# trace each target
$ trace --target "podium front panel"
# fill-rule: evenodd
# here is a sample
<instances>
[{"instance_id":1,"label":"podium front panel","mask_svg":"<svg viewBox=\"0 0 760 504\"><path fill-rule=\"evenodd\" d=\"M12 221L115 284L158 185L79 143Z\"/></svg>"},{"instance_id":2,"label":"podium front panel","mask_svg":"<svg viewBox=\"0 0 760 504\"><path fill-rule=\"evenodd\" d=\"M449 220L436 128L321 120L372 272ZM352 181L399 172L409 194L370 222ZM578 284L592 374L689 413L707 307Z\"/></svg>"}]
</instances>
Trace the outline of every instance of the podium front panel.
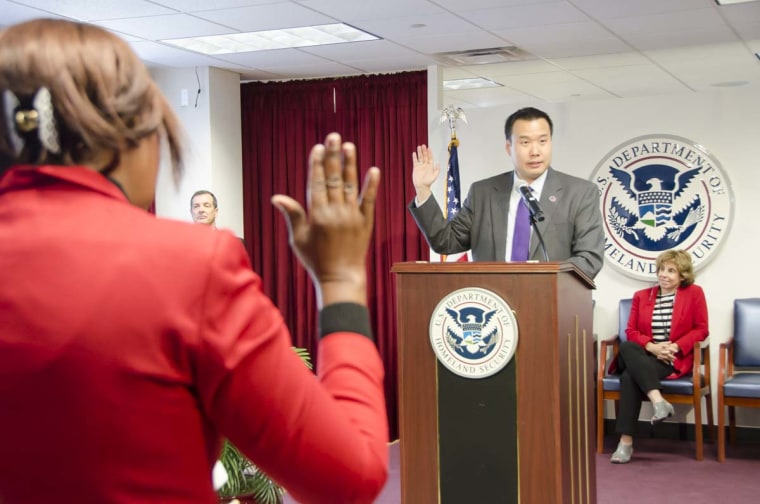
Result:
<instances>
[{"instance_id":1,"label":"podium front panel","mask_svg":"<svg viewBox=\"0 0 760 504\"><path fill-rule=\"evenodd\" d=\"M407 504L476 502L481 503L596 503L593 415L593 339L590 289L572 273L551 268L547 271L505 271L503 264L494 271L460 268L456 271L397 271L399 355L399 424L401 441L402 501ZM485 379L470 379L456 375L438 361L429 343L429 322L438 302L452 291L469 287L485 288L501 297L514 310L520 334L516 355L501 371Z\"/></svg>"}]
</instances>

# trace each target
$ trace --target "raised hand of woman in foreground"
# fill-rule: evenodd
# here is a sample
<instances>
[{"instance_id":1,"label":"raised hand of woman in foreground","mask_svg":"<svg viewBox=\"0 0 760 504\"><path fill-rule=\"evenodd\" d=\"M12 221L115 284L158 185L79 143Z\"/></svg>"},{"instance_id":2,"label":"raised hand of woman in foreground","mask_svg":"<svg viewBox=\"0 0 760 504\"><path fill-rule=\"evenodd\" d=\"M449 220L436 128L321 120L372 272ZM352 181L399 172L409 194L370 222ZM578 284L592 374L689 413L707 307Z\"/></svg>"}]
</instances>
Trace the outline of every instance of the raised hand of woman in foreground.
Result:
<instances>
[{"instance_id":1,"label":"raised hand of woman in foreground","mask_svg":"<svg viewBox=\"0 0 760 504\"><path fill-rule=\"evenodd\" d=\"M308 212L294 199L285 195L274 195L271 202L283 213L289 228L291 246L301 262L311 275L317 290L319 307L338 302L350 302L366 305L366 275L365 260L373 229L375 204L380 178L380 170L374 166L368 170L361 192L359 192L355 145L348 142L342 143L339 133L331 133L326 138L324 145L319 144L313 147L309 160L310 168L307 186L307 202Z\"/></svg>"}]
</instances>

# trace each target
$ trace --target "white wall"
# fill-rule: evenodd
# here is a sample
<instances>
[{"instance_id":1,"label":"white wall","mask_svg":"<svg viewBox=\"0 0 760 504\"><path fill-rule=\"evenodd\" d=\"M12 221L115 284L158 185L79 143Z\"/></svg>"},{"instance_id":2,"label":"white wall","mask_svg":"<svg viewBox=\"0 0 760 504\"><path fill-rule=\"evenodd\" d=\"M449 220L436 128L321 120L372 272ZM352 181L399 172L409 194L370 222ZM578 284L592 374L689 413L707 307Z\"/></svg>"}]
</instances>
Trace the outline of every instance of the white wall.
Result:
<instances>
[{"instance_id":1,"label":"white wall","mask_svg":"<svg viewBox=\"0 0 760 504\"><path fill-rule=\"evenodd\" d=\"M697 281L705 290L709 307L711 352L713 367L713 391L717 383L718 344L729 336L732 328L732 299L743 297L760 297L760 273L757 266L757 251L760 246L760 227L757 223L760 205L760 89L738 89L723 89L712 94L696 94L628 99L611 99L551 104L532 102L505 107L465 110L468 124L458 123L460 173L463 198L472 182L513 168L506 153L503 128L506 117L522 106L534 106L548 112L554 123L553 166L557 169L589 180L600 160L618 145L635 137L648 134L666 134L682 136L701 144L719 161L732 187L734 198L734 213L731 227L713 258L697 274ZM594 329L599 338L606 339L615 334L617 327L617 303L620 298L630 297L634 291L653 284L629 278L607 264L596 279ZM430 141L445 173L448 126L443 123L430 131ZM738 423L760 426L760 413L744 408L737 412ZM445 194L440 179L434 188L434 195ZM688 411L677 406L677 413ZM643 416L649 414L645 406ZM690 412L687 419L694 421Z\"/></svg>"}]
</instances>

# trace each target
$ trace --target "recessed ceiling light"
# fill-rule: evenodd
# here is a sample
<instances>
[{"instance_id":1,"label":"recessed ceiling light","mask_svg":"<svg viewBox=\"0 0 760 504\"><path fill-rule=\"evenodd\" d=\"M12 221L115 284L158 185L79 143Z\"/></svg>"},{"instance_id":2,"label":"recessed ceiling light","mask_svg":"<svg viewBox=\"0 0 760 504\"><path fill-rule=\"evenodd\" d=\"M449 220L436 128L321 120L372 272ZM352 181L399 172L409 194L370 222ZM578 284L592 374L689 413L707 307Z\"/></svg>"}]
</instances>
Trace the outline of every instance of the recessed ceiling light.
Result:
<instances>
[{"instance_id":1,"label":"recessed ceiling light","mask_svg":"<svg viewBox=\"0 0 760 504\"><path fill-rule=\"evenodd\" d=\"M502 84L483 78L467 78L463 79L446 80L442 83L445 90L454 90L475 89L479 88L502 87Z\"/></svg>"},{"instance_id":2,"label":"recessed ceiling light","mask_svg":"<svg viewBox=\"0 0 760 504\"><path fill-rule=\"evenodd\" d=\"M716 0L717 5L728 5L733 4L746 3L758 1L759 0Z\"/></svg>"},{"instance_id":3,"label":"recessed ceiling light","mask_svg":"<svg viewBox=\"0 0 760 504\"><path fill-rule=\"evenodd\" d=\"M275 49L303 47L375 40L380 38L345 24L335 24L290 28L286 29L186 38L161 40L162 42L203 54L212 55L259 51Z\"/></svg>"},{"instance_id":4,"label":"recessed ceiling light","mask_svg":"<svg viewBox=\"0 0 760 504\"><path fill-rule=\"evenodd\" d=\"M427 26L426 24L422 23L416 23L411 25L411 28L423 28Z\"/></svg>"}]
</instances>

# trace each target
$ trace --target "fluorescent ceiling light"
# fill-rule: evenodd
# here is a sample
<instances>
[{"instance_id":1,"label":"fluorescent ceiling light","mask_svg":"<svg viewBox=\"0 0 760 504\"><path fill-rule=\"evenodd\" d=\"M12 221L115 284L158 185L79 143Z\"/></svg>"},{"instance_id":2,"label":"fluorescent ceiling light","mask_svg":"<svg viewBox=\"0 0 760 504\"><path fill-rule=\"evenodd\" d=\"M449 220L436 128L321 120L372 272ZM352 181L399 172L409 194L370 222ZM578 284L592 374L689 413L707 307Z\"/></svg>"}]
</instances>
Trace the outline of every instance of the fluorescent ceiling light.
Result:
<instances>
[{"instance_id":1,"label":"fluorescent ceiling light","mask_svg":"<svg viewBox=\"0 0 760 504\"><path fill-rule=\"evenodd\" d=\"M162 40L162 42L191 51L208 55L215 55L256 51L324 45L373 40L380 38L342 23L335 24L290 28L286 29L186 38Z\"/></svg>"},{"instance_id":2,"label":"fluorescent ceiling light","mask_svg":"<svg viewBox=\"0 0 760 504\"><path fill-rule=\"evenodd\" d=\"M481 88L502 87L502 84L483 78L468 78L464 79L447 80L442 83L445 90L457 90Z\"/></svg>"},{"instance_id":3,"label":"fluorescent ceiling light","mask_svg":"<svg viewBox=\"0 0 760 504\"><path fill-rule=\"evenodd\" d=\"M733 4L746 3L758 1L759 0L716 0L717 5L728 5Z\"/></svg>"}]
</instances>

